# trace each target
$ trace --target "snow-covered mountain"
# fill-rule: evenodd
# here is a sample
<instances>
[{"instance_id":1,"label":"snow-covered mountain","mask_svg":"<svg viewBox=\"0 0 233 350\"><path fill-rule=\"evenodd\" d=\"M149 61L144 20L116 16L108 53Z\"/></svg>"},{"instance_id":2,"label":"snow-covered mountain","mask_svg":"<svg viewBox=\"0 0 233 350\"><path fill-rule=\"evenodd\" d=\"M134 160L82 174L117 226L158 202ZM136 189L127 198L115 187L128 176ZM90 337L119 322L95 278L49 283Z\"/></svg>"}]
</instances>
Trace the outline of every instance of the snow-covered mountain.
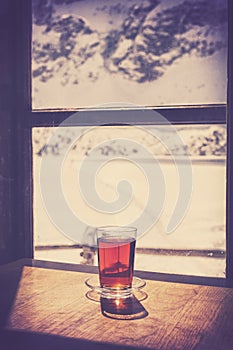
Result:
<instances>
[{"instance_id":1,"label":"snow-covered mountain","mask_svg":"<svg viewBox=\"0 0 233 350\"><path fill-rule=\"evenodd\" d=\"M227 16L226 1L190 0L130 0L126 1L120 0L33 0L33 33L32 70L35 107L83 107L118 102L152 106L161 105L196 103L223 103L226 98L226 78Z\"/></svg>"}]
</instances>

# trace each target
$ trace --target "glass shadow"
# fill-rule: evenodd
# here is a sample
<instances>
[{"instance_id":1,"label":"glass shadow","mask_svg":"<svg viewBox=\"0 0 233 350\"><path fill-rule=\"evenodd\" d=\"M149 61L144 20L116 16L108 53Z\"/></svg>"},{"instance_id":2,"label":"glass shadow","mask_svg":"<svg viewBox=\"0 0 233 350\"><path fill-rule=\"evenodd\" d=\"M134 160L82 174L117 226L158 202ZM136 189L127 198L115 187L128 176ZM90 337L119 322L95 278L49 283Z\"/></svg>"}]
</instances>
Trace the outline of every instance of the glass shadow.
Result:
<instances>
[{"instance_id":1,"label":"glass shadow","mask_svg":"<svg viewBox=\"0 0 233 350\"><path fill-rule=\"evenodd\" d=\"M130 320L141 319L146 317L149 315L147 311L137 298L133 295L132 296L125 298L106 298L102 297L100 298L101 310L103 316L110 318L122 320ZM147 295L146 293L146 297L147 299Z\"/></svg>"}]
</instances>

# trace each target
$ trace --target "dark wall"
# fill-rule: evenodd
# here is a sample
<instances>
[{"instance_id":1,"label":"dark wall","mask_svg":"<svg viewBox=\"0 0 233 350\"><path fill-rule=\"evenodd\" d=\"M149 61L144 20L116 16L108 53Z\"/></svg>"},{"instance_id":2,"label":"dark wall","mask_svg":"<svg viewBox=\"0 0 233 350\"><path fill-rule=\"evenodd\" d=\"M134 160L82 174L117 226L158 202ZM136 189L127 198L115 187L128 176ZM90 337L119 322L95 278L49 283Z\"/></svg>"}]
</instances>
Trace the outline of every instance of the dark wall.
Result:
<instances>
[{"instance_id":1,"label":"dark wall","mask_svg":"<svg viewBox=\"0 0 233 350\"><path fill-rule=\"evenodd\" d=\"M11 9L12 1L1 1L0 12L0 40L1 44L0 65L0 263L10 261L13 257L12 241L14 234L14 197L15 179L16 175L14 171L15 155L14 143L15 129L13 112L14 84L14 61L12 53L14 50L13 27L13 19Z\"/></svg>"},{"instance_id":2,"label":"dark wall","mask_svg":"<svg viewBox=\"0 0 233 350\"><path fill-rule=\"evenodd\" d=\"M17 259L21 257L31 257L32 253L30 236L32 236L30 225L30 217L29 210L31 202L30 193L31 193L30 180L30 130L27 118L27 108L26 103L29 103L29 88L25 82L29 80L26 70L29 65L29 59L26 57L29 51L22 39L29 34L30 22L26 28L25 9L29 9L30 0L19 1L17 0L3 0L0 6L0 41L1 45L0 52L0 264L9 262ZM26 214L26 207L28 211Z\"/></svg>"}]
</instances>

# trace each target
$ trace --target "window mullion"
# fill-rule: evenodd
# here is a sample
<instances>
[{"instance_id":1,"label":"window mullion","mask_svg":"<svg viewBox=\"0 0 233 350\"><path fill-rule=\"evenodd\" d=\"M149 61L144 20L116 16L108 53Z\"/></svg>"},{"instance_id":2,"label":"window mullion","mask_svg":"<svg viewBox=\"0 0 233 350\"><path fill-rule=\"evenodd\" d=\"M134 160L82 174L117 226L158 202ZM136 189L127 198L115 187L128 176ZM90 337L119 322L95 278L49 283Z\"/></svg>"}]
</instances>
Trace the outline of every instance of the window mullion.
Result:
<instances>
[{"instance_id":1,"label":"window mullion","mask_svg":"<svg viewBox=\"0 0 233 350\"><path fill-rule=\"evenodd\" d=\"M229 28L228 33L228 95L228 119L227 121L228 127L227 142L228 146L227 153L228 151L227 164L227 226L227 260L226 273L227 283L233 287L233 217L232 213L233 203L233 119L233 90L232 86L233 72L233 34L231 29L233 22L233 2L230 0L228 2L228 16L229 14L228 23Z\"/></svg>"},{"instance_id":2,"label":"window mullion","mask_svg":"<svg viewBox=\"0 0 233 350\"><path fill-rule=\"evenodd\" d=\"M82 110L78 111L72 110L68 111L64 110L48 111L34 111L29 113L29 119L32 127L47 126L57 126L74 113L77 113L77 125L84 126L115 124L124 124L147 125L157 124L157 113L158 113L171 123L176 124L226 124L226 105L217 105L215 106L193 107L161 108L150 110L152 109L120 110L88 110L84 111Z\"/></svg>"}]
</instances>

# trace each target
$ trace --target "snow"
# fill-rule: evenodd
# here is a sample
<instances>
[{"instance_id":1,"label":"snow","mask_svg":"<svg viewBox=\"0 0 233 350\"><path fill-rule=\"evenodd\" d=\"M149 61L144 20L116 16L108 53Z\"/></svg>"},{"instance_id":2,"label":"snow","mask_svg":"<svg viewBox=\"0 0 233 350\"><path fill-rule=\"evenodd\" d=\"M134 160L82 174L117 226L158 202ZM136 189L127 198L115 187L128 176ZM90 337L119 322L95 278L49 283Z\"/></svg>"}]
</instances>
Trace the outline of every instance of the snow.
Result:
<instances>
[{"instance_id":1,"label":"snow","mask_svg":"<svg viewBox=\"0 0 233 350\"><path fill-rule=\"evenodd\" d=\"M122 31L118 46L110 59L103 59L103 54L105 38L113 29L119 31L131 8L137 1L110 1L105 0L95 1L86 0L69 4L57 5L55 15L66 16L71 13L74 19L82 18L86 26L91 28L94 32L88 35L77 34L75 48L60 69L57 62L52 62L57 66L51 79L51 71L44 75L44 79L34 78L32 82L33 88L33 108L82 108L98 106L105 104L113 104L119 102L123 105L130 103L141 106L167 106L194 104L212 104L225 103L227 84L226 79L227 57L227 50L224 46L224 29L193 26L189 31L181 35L186 42L192 41L196 46L194 53L188 52L181 55L179 48L169 48L169 52L158 55L161 66L154 68L158 73L158 78L152 81L138 82L144 75L135 62L135 55L139 54L136 47L140 42L144 45L144 37L140 31L134 41L125 39L127 34ZM33 25L33 39L41 43L49 43L51 47L59 45L59 37L57 32L52 30L43 34L45 26ZM144 22L144 27L154 22L154 18L159 11L163 11L171 6L181 4L181 1L163 1L155 9L150 12ZM201 50L204 41L210 47L215 47L215 53L202 56L195 54L196 50ZM84 51L93 57L84 59L84 63L78 63L79 52ZM152 62L157 60L157 56L144 52L145 57L151 58ZM121 58L125 57L118 65L114 65L114 58ZM90 51L91 43L99 42L99 45ZM134 43L134 54L129 51ZM38 65L32 60L33 70ZM143 0L140 5L147 4ZM197 38L201 43L196 44ZM221 44L222 48L216 49Z\"/></svg>"},{"instance_id":2,"label":"snow","mask_svg":"<svg viewBox=\"0 0 233 350\"><path fill-rule=\"evenodd\" d=\"M137 247L173 249L204 249L225 251L226 246L225 219L225 163L221 161L201 162L197 161L192 163L193 177L193 192L190 206L182 222L172 234L166 234L165 229L179 190L177 182L177 173L173 163L159 161L166 180L166 198L163 210L159 219L144 236L137 241ZM77 185L77 179L78 163L67 160L63 165L63 191L70 208L78 216L89 226L100 226L104 224L127 224L127 221L138 215L145 206L147 186L140 171L135 171L135 167L126 168L124 163L116 163L114 167L108 171L99 173L96 179L96 185L98 192L106 202L113 200L116 193L115 187L117 179L122 179L123 174L132 183L134 191L131 205L115 215L104 214L94 210L81 198ZM223 276L224 272L223 268L225 259L217 259L190 257L172 257L145 255L139 255L136 264L137 268L160 272L171 271L175 273L191 273L203 275ZM35 246L46 245L73 244L73 239L69 237L69 232L61 232L51 220L41 198L39 177L41 158L37 157L34 162L34 218ZM70 262L76 262L79 253L71 249L64 251L51 251L47 252L46 258L55 259L55 257ZM36 250L36 259L45 257L45 251ZM83 235L77 226L77 237ZM150 170L153 171L153 163ZM191 261L193 265L190 271ZM55 199L54 206L57 205Z\"/></svg>"}]
</instances>

